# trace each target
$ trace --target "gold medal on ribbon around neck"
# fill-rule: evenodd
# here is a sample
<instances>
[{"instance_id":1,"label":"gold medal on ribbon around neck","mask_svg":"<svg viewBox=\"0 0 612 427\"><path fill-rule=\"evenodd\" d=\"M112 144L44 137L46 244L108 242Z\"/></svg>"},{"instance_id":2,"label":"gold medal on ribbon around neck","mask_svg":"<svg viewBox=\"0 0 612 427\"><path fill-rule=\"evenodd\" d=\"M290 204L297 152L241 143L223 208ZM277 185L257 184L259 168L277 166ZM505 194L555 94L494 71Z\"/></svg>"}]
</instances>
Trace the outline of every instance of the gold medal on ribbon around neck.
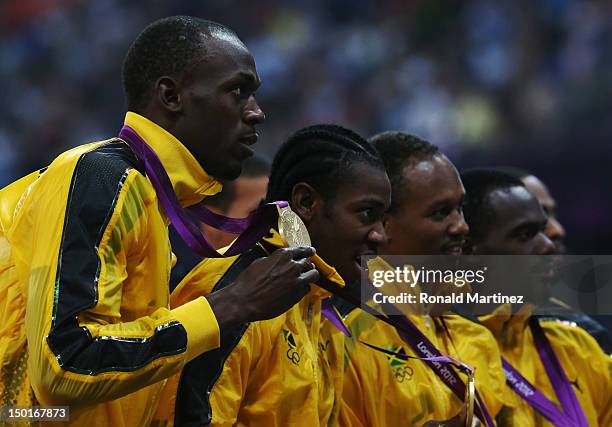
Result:
<instances>
[{"instance_id":1,"label":"gold medal on ribbon around neck","mask_svg":"<svg viewBox=\"0 0 612 427\"><path fill-rule=\"evenodd\" d=\"M289 206L283 208L277 207L279 212L278 227L280 235L285 239L289 247L306 246L311 246L311 241L306 226L300 217L294 212L293 212Z\"/></svg>"}]
</instances>

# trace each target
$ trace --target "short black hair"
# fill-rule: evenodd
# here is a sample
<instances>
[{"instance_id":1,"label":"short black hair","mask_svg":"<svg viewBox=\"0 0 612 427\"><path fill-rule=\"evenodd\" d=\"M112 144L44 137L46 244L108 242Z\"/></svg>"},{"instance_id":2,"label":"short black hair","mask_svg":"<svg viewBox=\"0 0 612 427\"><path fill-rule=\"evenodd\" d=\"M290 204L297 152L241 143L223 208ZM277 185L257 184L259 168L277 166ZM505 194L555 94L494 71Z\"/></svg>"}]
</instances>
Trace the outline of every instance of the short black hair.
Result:
<instances>
[{"instance_id":1,"label":"short black hair","mask_svg":"<svg viewBox=\"0 0 612 427\"><path fill-rule=\"evenodd\" d=\"M529 176L531 176L534 174L524 169L512 166L501 166L494 169L508 174L509 174L521 180Z\"/></svg>"},{"instance_id":2,"label":"short black hair","mask_svg":"<svg viewBox=\"0 0 612 427\"><path fill-rule=\"evenodd\" d=\"M470 236L472 240L478 241L486 237L495 219L495 215L489 200L489 194L497 190L503 190L515 187L524 187L522 181L513 175L494 169L480 168L463 171L461 177L466 193L463 210L464 217L470 229Z\"/></svg>"},{"instance_id":3,"label":"short black hair","mask_svg":"<svg viewBox=\"0 0 612 427\"><path fill-rule=\"evenodd\" d=\"M384 171L384 165L376 150L368 141L353 131L338 125L328 124L319 124L300 129L292 135L282 144L273 160L266 201L285 200L290 200L293 188L297 183L304 182L310 185L320 193L329 206L333 201L336 188L348 176L354 165L366 163Z\"/></svg>"},{"instance_id":4,"label":"short black hair","mask_svg":"<svg viewBox=\"0 0 612 427\"><path fill-rule=\"evenodd\" d=\"M190 16L174 16L157 20L146 27L139 35L130 47L124 60L122 71L122 80L128 109L137 112L147 104L150 91L157 79L163 76L168 76L180 78L196 64L206 56L206 38L212 37L216 34L223 34L237 37L233 31L222 24Z\"/></svg>"},{"instance_id":5,"label":"short black hair","mask_svg":"<svg viewBox=\"0 0 612 427\"><path fill-rule=\"evenodd\" d=\"M392 191L392 202L389 210L392 211L397 207L397 195L401 193L401 189L405 183L403 171L404 167L411 162L415 162L428 159L441 154L438 147L424 140L412 135L403 132L395 131L387 131L375 135L369 139L370 143L377 149L383 161L391 183Z\"/></svg>"}]
</instances>

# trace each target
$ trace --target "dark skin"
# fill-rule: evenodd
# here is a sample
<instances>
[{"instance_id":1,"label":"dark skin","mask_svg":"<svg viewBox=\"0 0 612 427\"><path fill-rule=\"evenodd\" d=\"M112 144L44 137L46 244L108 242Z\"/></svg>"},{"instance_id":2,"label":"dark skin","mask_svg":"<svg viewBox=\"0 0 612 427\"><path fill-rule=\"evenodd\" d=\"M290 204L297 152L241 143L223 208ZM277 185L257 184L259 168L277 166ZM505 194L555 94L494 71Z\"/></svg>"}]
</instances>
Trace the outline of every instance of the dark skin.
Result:
<instances>
[{"instance_id":1,"label":"dark skin","mask_svg":"<svg viewBox=\"0 0 612 427\"><path fill-rule=\"evenodd\" d=\"M361 271L359 257L376 254L379 246L386 239L383 224L384 213L389 206L391 189L386 173L381 169L358 163L343 182L339 183L332 201L327 203L324 197L307 183L299 183L294 186L290 203L291 207L305 223L312 241L322 259L335 268L348 284L359 282ZM278 249L271 256L256 261L240 275L235 283L207 297L214 310L221 305L230 318L238 318L247 310L258 314L256 320L264 320L272 312L274 318L286 310L285 301L299 301L310 289L309 284L318 281L318 274L309 260L304 258L313 254L309 248ZM246 302L226 305L225 301L242 300ZM295 282L295 286L287 286L288 276ZM261 306L271 307L263 314ZM230 295L223 294L227 289ZM270 289L276 290L270 294Z\"/></svg>"},{"instance_id":2,"label":"dark skin","mask_svg":"<svg viewBox=\"0 0 612 427\"><path fill-rule=\"evenodd\" d=\"M243 161L252 156L253 152L251 146L257 142L258 135L255 127L264 122L265 116L255 98L255 92L261 83L253 57L244 45L236 38L225 38L205 37L206 51L204 59L186 71L181 78L166 76L160 77L153 88L147 105L141 113L167 130L180 140L202 166L207 173L219 179L235 179L240 175Z\"/></svg>"},{"instance_id":3,"label":"dark skin","mask_svg":"<svg viewBox=\"0 0 612 427\"><path fill-rule=\"evenodd\" d=\"M442 153L429 158L417 161L407 161L402 171L404 186L394 195L396 207L386 215L385 227L388 233L388 240L381 249L382 253L393 255L435 255L440 254L461 255L464 240L469 230L462 213L462 205L466 194L458 173L453 164ZM457 415L447 420L433 420L426 423L422 427L457 426L465 426L466 411L462 409ZM443 306L430 307L430 313L444 312L449 307Z\"/></svg>"},{"instance_id":4,"label":"dark skin","mask_svg":"<svg viewBox=\"0 0 612 427\"><path fill-rule=\"evenodd\" d=\"M385 224L388 240L381 249L381 253L389 255L460 255L469 229L463 217L462 206L465 196L465 191L458 172L452 163L442 154L437 154L431 157L419 160L407 160L402 171L402 187L393 195L396 207L387 213ZM429 307L429 313L433 315L442 313L451 307L436 304ZM446 292L445 287L436 286L435 291Z\"/></svg>"},{"instance_id":5,"label":"dark skin","mask_svg":"<svg viewBox=\"0 0 612 427\"><path fill-rule=\"evenodd\" d=\"M525 186L538 200L547 216L548 220L546 227L545 233L550 240L552 240L555 245L555 253L560 254L565 253L564 239L567 236L564 228L557 218L557 205L555 199L553 198L545 184L539 179L532 175L522 178L522 181Z\"/></svg>"},{"instance_id":6,"label":"dark skin","mask_svg":"<svg viewBox=\"0 0 612 427\"><path fill-rule=\"evenodd\" d=\"M468 228L461 211L465 192L457 170L445 156L440 154L425 160L407 162L403 170L403 181L405 185L394 195L396 207L386 215L386 229L389 240L381 249L382 253L390 255L426 255L445 254L460 255Z\"/></svg>"},{"instance_id":7,"label":"dark skin","mask_svg":"<svg viewBox=\"0 0 612 427\"><path fill-rule=\"evenodd\" d=\"M270 319L282 314L302 299L310 290L309 284L317 281L319 277L318 272L307 258L315 254L314 248L300 247L279 249L269 256L255 261L239 275L235 282L220 290L212 293L206 297L217 319L220 329L231 327L244 322Z\"/></svg>"},{"instance_id":8,"label":"dark skin","mask_svg":"<svg viewBox=\"0 0 612 427\"><path fill-rule=\"evenodd\" d=\"M506 189L495 190L488 194L487 201L494 214L493 222L489 226L485 237L471 243L472 252L478 254L503 255L538 255L553 254L554 246L545 233L547 218L536 198L525 188L517 186Z\"/></svg>"},{"instance_id":9,"label":"dark skin","mask_svg":"<svg viewBox=\"0 0 612 427\"><path fill-rule=\"evenodd\" d=\"M549 255L554 253L555 246L545 233L547 222L547 218L537 199L524 187L517 186L512 188L494 190L487 195L487 202L492 210L494 217L484 237L468 243L470 253L481 255ZM548 296L548 287L544 284L551 273L547 258L532 258L530 266L525 264L526 270L522 272L515 271L516 277L523 277L523 283L532 282L533 286L522 286L521 288L527 301L538 304L544 301ZM533 275L534 268L543 274L538 276ZM498 283L507 283L503 280Z\"/></svg>"},{"instance_id":10,"label":"dark skin","mask_svg":"<svg viewBox=\"0 0 612 427\"><path fill-rule=\"evenodd\" d=\"M332 200L328 201L317 191L306 183L299 183L292 189L291 208L300 216L307 226L312 242L321 258L336 269L348 285L358 283L361 276L361 256L376 255L379 247L386 239L383 223L384 214L390 203L391 187L385 171L376 167L361 163L354 166L344 180L338 184Z\"/></svg>"},{"instance_id":11,"label":"dark skin","mask_svg":"<svg viewBox=\"0 0 612 427\"><path fill-rule=\"evenodd\" d=\"M232 180L238 177L242 170L242 162L254 154L251 146L257 142L256 126L264 122L265 116L255 99L254 94L260 84L253 57L238 38L227 33L204 37L205 54L200 62L184 72L180 78L169 76L160 76L150 91L148 104L139 112L171 133L183 143L208 174L216 178ZM273 318L286 311L296 303L309 291L309 283L318 280L318 273L308 258L314 254L314 248L282 248L270 256L256 261L238 276L235 282L223 289L206 296L221 330L246 322Z\"/></svg>"},{"instance_id":12,"label":"dark skin","mask_svg":"<svg viewBox=\"0 0 612 427\"><path fill-rule=\"evenodd\" d=\"M552 253L554 246L544 233L547 219L537 200L523 187L513 187L509 189L495 190L487 195L487 202L493 211L494 219L489 227L485 237L477 241L468 240L466 252L478 254L499 255L542 255ZM422 427L447 426L465 426L466 410L462 410L453 418L443 421L430 421Z\"/></svg>"}]
</instances>

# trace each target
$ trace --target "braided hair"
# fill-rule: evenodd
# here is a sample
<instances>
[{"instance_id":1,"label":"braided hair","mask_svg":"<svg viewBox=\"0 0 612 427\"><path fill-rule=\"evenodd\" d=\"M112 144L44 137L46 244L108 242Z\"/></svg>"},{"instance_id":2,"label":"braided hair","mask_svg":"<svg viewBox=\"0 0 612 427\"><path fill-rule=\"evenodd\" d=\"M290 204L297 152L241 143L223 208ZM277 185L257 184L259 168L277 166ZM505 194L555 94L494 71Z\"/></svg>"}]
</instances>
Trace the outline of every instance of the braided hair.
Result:
<instances>
[{"instance_id":1,"label":"braided hair","mask_svg":"<svg viewBox=\"0 0 612 427\"><path fill-rule=\"evenodd\" d=\"M325 124L319 124L300 129L288 138L282 145L273 160L266 201L283 200L290 200L294 186L301 182L307 183L320 193L328 206L333 202L333 197L340 182L349 177L353 167L358 164L367 164L384 171L384 166L375 148L366 140L356 133L339 125Z\"/></svg>"}]
</instances>

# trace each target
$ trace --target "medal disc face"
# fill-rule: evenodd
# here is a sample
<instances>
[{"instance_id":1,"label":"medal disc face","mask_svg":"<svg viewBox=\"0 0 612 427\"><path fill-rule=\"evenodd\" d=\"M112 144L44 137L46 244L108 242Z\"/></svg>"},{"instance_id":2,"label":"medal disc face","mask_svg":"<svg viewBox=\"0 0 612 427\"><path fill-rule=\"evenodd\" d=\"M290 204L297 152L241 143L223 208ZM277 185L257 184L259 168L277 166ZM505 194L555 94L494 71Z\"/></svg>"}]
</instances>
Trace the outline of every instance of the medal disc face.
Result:
<instances>
[{"instance_id":1,"label":"medal disc face","mask_svg":"<svg viewBox=\"0 0 612 427\"><path fill-rule=\"evenodd\" d=\"M311 241L308 232L304 223L299 216L288 207L279 208L279 218L278 222L279 228L279 232L285 239L289 247L304 246L311 246Z\"/></svg>"}]
</instances>

